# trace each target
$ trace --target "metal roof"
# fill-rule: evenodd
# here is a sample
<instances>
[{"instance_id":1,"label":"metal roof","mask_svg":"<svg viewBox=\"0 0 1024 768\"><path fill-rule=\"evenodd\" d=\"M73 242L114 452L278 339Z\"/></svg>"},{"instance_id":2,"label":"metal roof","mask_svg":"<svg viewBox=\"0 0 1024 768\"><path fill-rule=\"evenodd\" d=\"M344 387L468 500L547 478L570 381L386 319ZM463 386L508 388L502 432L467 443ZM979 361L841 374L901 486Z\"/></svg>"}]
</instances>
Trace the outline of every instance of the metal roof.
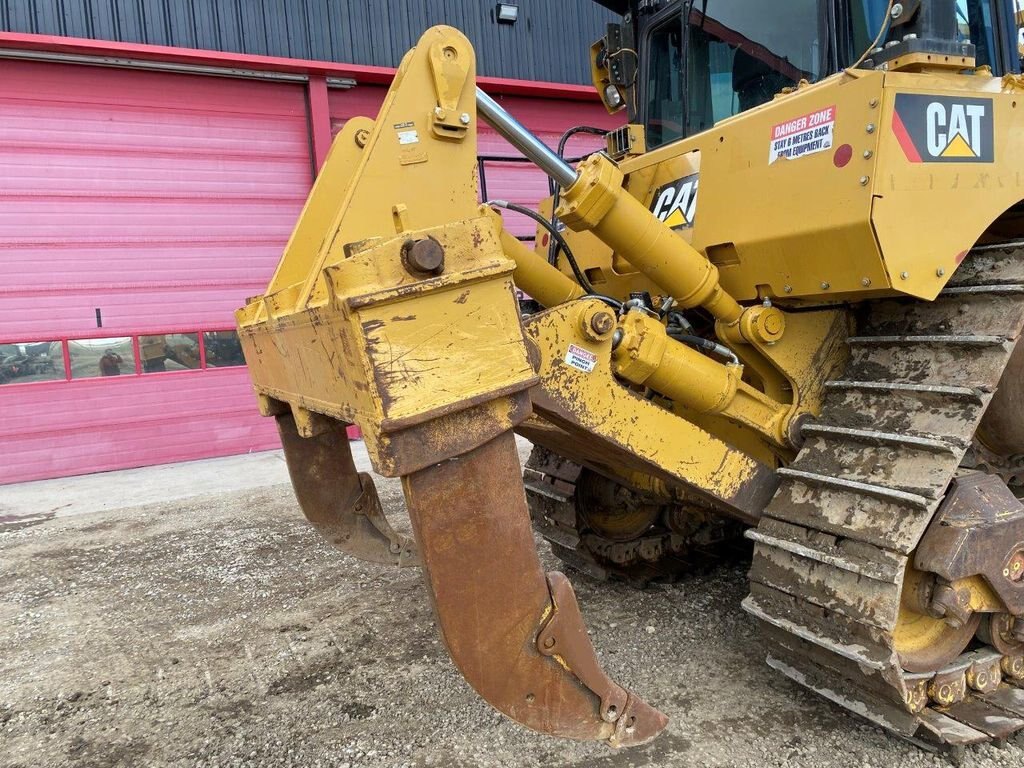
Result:
<instances>
[{"instance_id":1,"label":"metal roof","mask_svg":"<svg viewBox=\"0 0 1024 768\"><path fill-rule=\"evenodd\" d=\"M612 11L617 14L624 14L628 8L629 4L629 0L594 0L599 4Z\"/></svg>"},{"instance_id":2,"label":"metal roof","mask_svg":"<svg viewBox=\"0 0 1024 768\"><path fill-rule=\"evenodd\" d=\"M496 22L497 3L480 0L422 0L394 2L375 0L101 0L0 0L0 30L299 58L394 67L427 27L444 22L464 31L477 48L480 75L566 83L589 83L589 45L604 34L606 25L617 17L607 8L619 4L611 0L509 0L519 7L519 19L514 25Z\"/></svg>"}]
</instances>

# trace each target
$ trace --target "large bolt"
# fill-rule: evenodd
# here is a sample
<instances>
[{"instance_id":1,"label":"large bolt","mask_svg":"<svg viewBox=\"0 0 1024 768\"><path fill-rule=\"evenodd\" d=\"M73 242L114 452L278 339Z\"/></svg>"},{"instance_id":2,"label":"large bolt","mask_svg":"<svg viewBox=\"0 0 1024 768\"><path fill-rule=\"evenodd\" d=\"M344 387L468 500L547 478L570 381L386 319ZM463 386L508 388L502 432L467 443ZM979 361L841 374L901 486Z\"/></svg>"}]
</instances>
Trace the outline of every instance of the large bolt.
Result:
<instances>
[{"instance_id":1,"label":"large bolt","mask_svg":"<svg viewBox=\"0 0 1024 768\"><path fill-rule=\"evenodd\" d=\"M403 264L409 272L416 276L433 275L440 275L444 270L444 261L445 253L443 247L432 237L419 240L409 240L404 243L401 250Z\"/></svg>"},{"instance_id":2,"label":"large bolt","mask_svg":"<svg viewBox=\"0 0 1024 768\"><path fill-rule=\"evenodd\" d=\"M1024 577L1024 550L1015 553L1010 559L1004 571L1004 575L1012 582L1020 582Z\"/></svg>"},{"instance_id":3,"label":"large bolt","mask_svg":"<svg viewBox=\"0 0 1024 768\"><path fill-rule=\"evenodd\" d=\"M972 613L970 605L970 594L968 590L955 590L950 584L939 582L932 593L930 609L934 616L944 619L951 628L958 629L966 625Z\"/></svg>"},{"instance_id":4,"label":"large bolt","mask_svg":"<svg viewBox=\"0 0 1024 768\"><path fill-rule=\"evenodd\" d=\"M615 320L611 313L605 312L598 312L591 318L591 328L598 335L603 336L613 330L615 326Z\"/></svg>"}]
</instances>

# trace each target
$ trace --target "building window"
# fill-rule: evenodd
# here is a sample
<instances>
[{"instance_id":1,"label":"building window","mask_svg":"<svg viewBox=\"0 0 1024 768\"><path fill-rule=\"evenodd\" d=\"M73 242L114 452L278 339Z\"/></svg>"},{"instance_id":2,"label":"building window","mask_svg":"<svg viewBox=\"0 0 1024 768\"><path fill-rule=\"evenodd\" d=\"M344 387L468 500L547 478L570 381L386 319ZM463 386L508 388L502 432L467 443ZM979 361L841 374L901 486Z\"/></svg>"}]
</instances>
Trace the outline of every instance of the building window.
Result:
<instances>
[{"instance_id":1,"label":"building window","mask_svg":"<svg viewBox=\"0 0 1024 768\"><path fill-rule=\"evenodd\" d=\"M39 382L66 379L66 372L61 341L43 341L41 342L9 343L0 344L0 384Z\"/></svg>"},{"instance_id":2,"label":"building window","mask_svg":"<svg viewBox=\"0 0 1024 768\"><path fill-rule=\"evenodd\" d=\"M78 379L105 376L128 375L135 374L136 368L132 337L115 337L113 338L96 338L72 340L68 342L72 379Z\"/></svg>"},{"instance_id":3,"label":"building window","mask_svg":"<svg viewBox=\"0 0 1024 768\"><path fill-rule=\"evenodd\" d=\"M146 335L139 337L139 351L143 373L187 370L201 368L201 363L198 334L194 333Z\"/></svg>"},{"instance_id":4,"label":"building window","mask_svg":"<svg viewBox=\"0 0 1024 768\"><path fill-rule=\"evenodd\" d=\"M205 350L206 367L219 367L244 366L245 362L237 332L233 330L224 330L220 331L208 331L203 333L203 342Z\"/></svg>"},{"instance_id":5,"label":"building window","mask_svg":"<svg viewBox=\"0 0 1024 768\"><path fill-rule=\"evenodd\" d=\"M188 332L64 340L22 342L18 341L0 341L0 384L43 382L180 371L199 371L210 368L242 367L246 364L238 335L234 329Z\"/></svg>"}]
</instances>

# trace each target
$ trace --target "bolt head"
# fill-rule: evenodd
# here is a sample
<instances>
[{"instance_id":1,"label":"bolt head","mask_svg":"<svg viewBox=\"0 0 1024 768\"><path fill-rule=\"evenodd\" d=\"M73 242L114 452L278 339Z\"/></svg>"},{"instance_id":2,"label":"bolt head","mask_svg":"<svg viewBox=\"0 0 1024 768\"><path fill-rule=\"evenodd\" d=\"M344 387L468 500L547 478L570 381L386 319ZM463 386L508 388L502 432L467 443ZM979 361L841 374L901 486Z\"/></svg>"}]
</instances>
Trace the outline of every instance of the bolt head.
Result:
<instances>
[{"instance_id":1,"label":"bolt head","mask_svg":"<svg viewBox=\"0 0 1024 768\"><path fill-rule=\"evenodd\" d=\"M862 286L867 287L869 287L872 283L871 279L866 277L864 278L863 278L861 282Z\"/></svg>"},{"instance_id":2,"label":"bolt head","mask_svg":"<svg viewBox=\"0 0 1024 768\"><path fill-rule=\"evenodd\" d=\"M615 326L615 320L611 313L605 312L598 312L591 318L591 328L597 334L602 336L612 331Z\"/></svg>"},{"instance_id":3,"label":"bolt head","mask_svg":"<svg viewBox=\"0 0 1024 768\"><path fill-rule=\"evenodd\" d=\"M873 157L873 151L869 149L864 151L863 156L865 159L869 159Z\"/></svg>"},{"instance_id":4,"label":"bolt head","mask_svg":"<svg viewBox=\"0 0 1024 768\"><path fill-rule=\"evenodd\" d=\"M869 102L869 106L872 108L878 107L879 101L877 98L872 98ZM881 49L877 49L875 50L879 50Z\"/></svg>"},{"instance_id":5,"label":"bolt head","mask_svg":"<svg viewBox=\"0 0 1024 768\"><path fill-rule=\"evenodd\" d=\"M902 273L901 271L900 277L902 280L906 280L909 278L909 274L907 271L903 271Z\"/></svg>"},{"instance_id":6,"label":"bolt head","mask_svg":"<svg viewBox=\"0 0 1024 768\"><path fill-rule=\"evenodd\" d=\"M1014 582L1021 582L1024 578L1024 550L1015 553L1011 558L1004 573L1007 574L1007 578Z\"/></svg>"},{"instance_id":7,"label":"bolt head","mask_svg":"<svg viewBox=\"0 0 1024 768\"><path fill-rule=\"evenodd\" d=\"M867 186L870 180L871 179L867 176L862 176L859 181L860 185L863 186Z\"/></svg>"},{"instance_id":8,"label":"bolt head","mask_svg":"<svg viewBox=\"0 0 1024 768\"><path fill-rule=\"evenodd\" d=\"M434 238L425 238L417 241L409 240L402 246L402 257L404 265L409 272L417 276L438 275L444 271L444 265L445 253L443 248Z\"/></svg>"},{"instance_id":9,"label":"bolt head","mask_svg":"<svg viewBox=\"0 0 1024 768\"><path fill-rule=\"evenodd\" d=\"M902 3L895 3L892 8L890 12L892 19L897 19L903 14L904 8Z\"/></svg>"},{"instance_id":10,"label":"bolt head","mask_svg":"<svg viewBox=\"0 0 1024 768\"><path fill-rule=\"evenodd\" d=\"M471 116L467 113L462 113L460 117L460 121L462 125L469 125L471 121Z\"/></svg>"},{"instance_id":11,"label":"bolt head","mask_svg":"<svg viewBox=\"0 0 1024 768\"><path fill-rule=\"evenodd\" d=\"M936 276L942 278L945 274L945 270L941 267L936 270Z\"/></svg>"},{"instance_id":12,"label":"bolt head","mask_svg":"<svg viewBox=\"0 0 1024 768\"><path fill-rule=\"evenodd\" d=\"M866 127L866 131L868 134L872 134L875 132L876 128L875 124L871 123L869 123Z\"/></svg>"},{"instance_id":13,"label":"bolt head","mask_svg":"<svg viewBox=\"0 0 1024 768\"><path fill-rule=\"evenodd\" d=\"M821 285L821 289L824 290L829 290L831 286L829 282L822 282Z\"/></svg>"},{"instance_id":14,"label":"bolt head","mask_svg":"<svg viewBox=\"0 0 1024 768\"><path fill-rule=\"evenodd\" d=\"M789 294L793 292L793 287L790 285L785 285L783 291L787 294Z\"/></svg>"},{"instance_id":15,"label":"bolt head","mask_svg":"<svg viewBox=\"0 0 1024 768\"><path fill-rule=\"evenodd\" d=\"M435 107L434 113L437 118L442 120L446 118L447 114L445 110L440 107Z\"/></svg>"}]
</instances>

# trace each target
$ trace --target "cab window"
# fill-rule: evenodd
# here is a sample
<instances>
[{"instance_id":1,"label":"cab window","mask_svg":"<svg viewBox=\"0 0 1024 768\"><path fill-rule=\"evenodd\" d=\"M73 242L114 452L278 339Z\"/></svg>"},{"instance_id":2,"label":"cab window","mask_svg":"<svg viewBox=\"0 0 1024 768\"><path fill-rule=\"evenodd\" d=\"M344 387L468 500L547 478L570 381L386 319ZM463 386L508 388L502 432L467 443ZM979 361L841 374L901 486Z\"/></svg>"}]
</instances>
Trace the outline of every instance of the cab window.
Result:
<instances>
[{"instance_id":1,"label":"cab window","mask_svg":"<svg viewBox=\"0 0 1024 768\"><path fill-rule=\"evenodd\" d=\"M679 14L675 14L666 22L654 28L649 39L649 60L646 90L648 95L647 112L647 130L646 135L648 146L652 148L680 139L684 136L684 129L682 75L682 27Z\"/></svg>"},{"instance_id":2,"label":"cab window","mask_svg":"<svg viewBox=\"0 0 1024 768\"><path fill-rule=\"evenodd\" d=\"M647 106L648 146L655 147L707 129L719 121L771 100L781 89L794 86L801 80L815 81L821 76L824 44L820 41L819 0L761 0L755 4L746 0L709 0L692 4L686 26L687 42L683 46L683 27L679 13L653 30L648 42L650 53L647 80L649 98ZM681 66L684 47L686 51L685 67Z\"/></svg>"}]
</instances>

